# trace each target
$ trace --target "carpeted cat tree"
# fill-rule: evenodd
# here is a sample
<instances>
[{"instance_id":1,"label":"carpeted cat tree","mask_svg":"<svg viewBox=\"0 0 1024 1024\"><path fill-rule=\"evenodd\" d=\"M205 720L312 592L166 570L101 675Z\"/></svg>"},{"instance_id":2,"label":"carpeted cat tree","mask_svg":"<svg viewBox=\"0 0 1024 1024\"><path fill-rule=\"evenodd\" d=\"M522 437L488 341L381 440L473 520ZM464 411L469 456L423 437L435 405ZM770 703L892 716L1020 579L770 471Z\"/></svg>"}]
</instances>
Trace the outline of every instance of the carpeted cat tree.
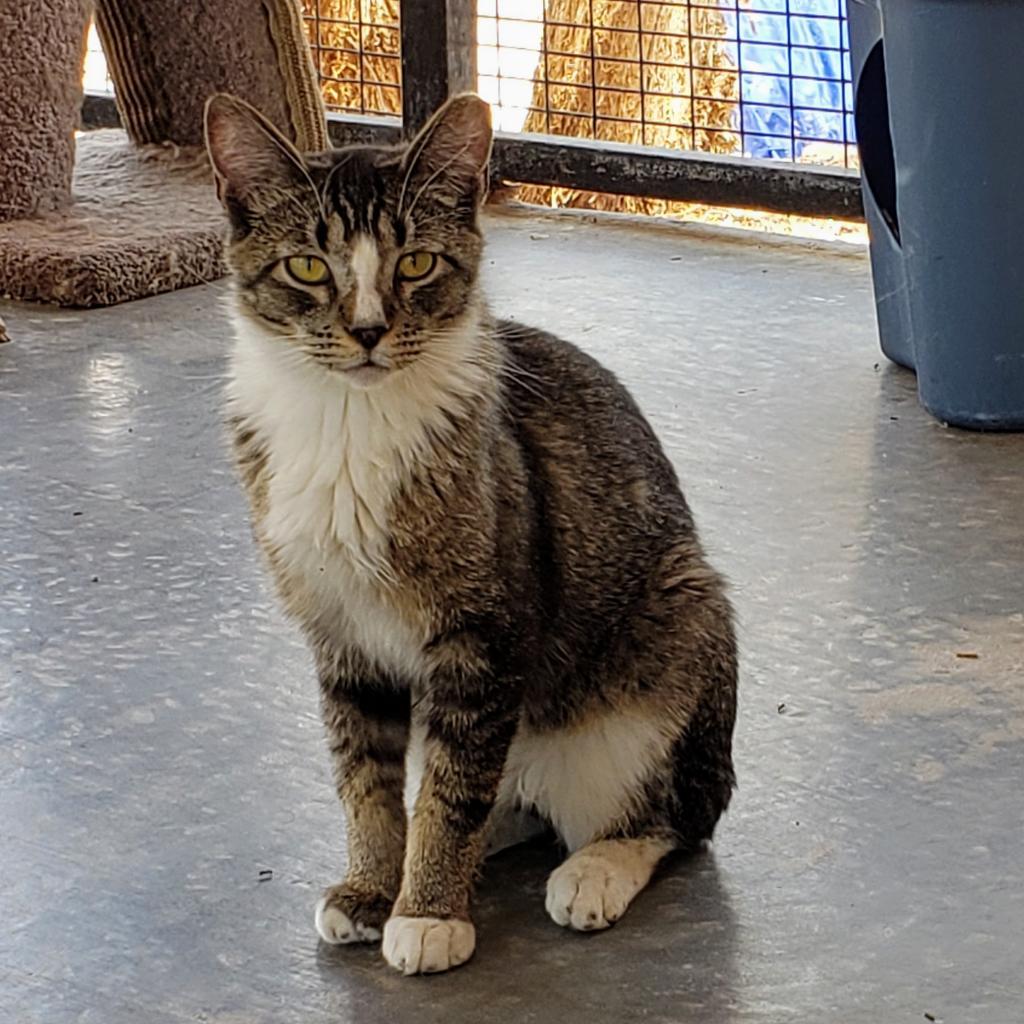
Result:
<instances>
[{"instance_id":1,"label":"carpeted cat tree","mask_svg":"<svg viewBox=\"0 0 1024 1024\"><path fill-rule=\"evenodd\" d=\"M91 0L5 0L0 6L0 297L84 307L107 305L215 279L223 273L220 254L221 218L202 145L203 108L207 97L218 90L236 93L257 107L303 151L327 148L325 113L302 24L298 0L95 0L95 15L125 131L99 130L75 136L82 98L81 81Z\"/></svg>"}]
</instances>

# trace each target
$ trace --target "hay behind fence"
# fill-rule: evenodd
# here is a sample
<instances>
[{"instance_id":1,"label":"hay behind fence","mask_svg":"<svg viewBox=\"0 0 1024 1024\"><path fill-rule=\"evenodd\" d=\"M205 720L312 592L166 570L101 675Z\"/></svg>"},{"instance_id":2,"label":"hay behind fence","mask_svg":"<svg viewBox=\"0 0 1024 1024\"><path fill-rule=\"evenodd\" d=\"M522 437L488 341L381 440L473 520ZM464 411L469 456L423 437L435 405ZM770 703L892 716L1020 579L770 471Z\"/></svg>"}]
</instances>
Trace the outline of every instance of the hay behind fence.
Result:
<instances>
[{"instance_id":1,"label":"hay behind fence","mask_svg":"<svg viewBox=\"0 0 1024 1024\"><path fill-rule=\"evenodd\" d=\"M531 107L524 130L631 144L732 153L739 148L738 120L739 78L731 56L723 42L729 27L718 9L686 3L638 3L633 0L548 0L545 6L544 52L540 56Z\"/></svg>"},{"instance_id":2,"label":"hay behind fence","mask_svg":"<svg viewBox=\"0 0 1024 1024\"><path fill-rule=\"evenodd\" d=\"M738 115L739 76L725 39L730 29L720 9L688 2L639 4L632 0L546 0L544 50L540 58L531 107L523 130L630 144L734 154L740 147ZM623 212L665 213L665 204L641 198L584 193L569 189L524 186L519 195L525 202Z\"/></svg>"},{"instance_id":3,"label":"hay behind fence","mask_svg":"<svg viewBox=\"0 0 1024 1024\"><path fill-rule=\"evenodd\" d=\"M538 56L531 109L523 130L633 144L729 153L739 149L738 119L739 77L728 46L722 42L730 29L721 11L712 6L683 2L639 3L634 0L546 0L545 27ZM397 114L401 111L399 16L399 0L303 0L307 29L316 54L326 103L337 110Z\"/></svg>"},{"instance_id":4,"label":"hay behind fence","mask_svg":"<svg viewBox=\"0 0 1024 1024\"><path fill-rule=\"evenodd\" d=\"M735 10L734 0L678 0L674 3L627 0L546 0L544 34L535 72L532 101L523 130L630 144L731 154L739 152L739 82L725 9ZM399 0L301 0L327 106L349 112L401 115L399 16ZM519 188L518 198L538 205L660 215L819 237L862 237L862 226L732 210L711 210L699 205L530 185ZM510 5L501 11L508 18Z\"/></svg>"},{"instance_id":5,"label":"hay behind fence","mask_svg":"<svg viewBox=\"0 0 1024 1024\"><path fill-rule=\"evenodd\" d=\"M302 0L306 29L320 76L324 99L328 108L350 113L396 115L401 111L401 84L399 21L399 0Z\"/></svg>"}]
</instances>

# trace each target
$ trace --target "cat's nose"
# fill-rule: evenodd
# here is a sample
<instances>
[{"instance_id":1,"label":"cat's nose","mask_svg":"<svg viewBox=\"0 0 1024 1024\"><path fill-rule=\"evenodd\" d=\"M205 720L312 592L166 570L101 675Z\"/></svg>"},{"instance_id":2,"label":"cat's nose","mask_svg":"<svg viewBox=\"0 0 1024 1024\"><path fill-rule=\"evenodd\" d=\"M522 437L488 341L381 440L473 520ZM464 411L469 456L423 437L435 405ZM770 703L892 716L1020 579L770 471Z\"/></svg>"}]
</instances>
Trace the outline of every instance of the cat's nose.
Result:
<instances>
[{"instance_id":1,"label":"cat's nose","mask_svg":"<svg viewBox=\"0 0 1024 1024\"><path fill-rule=\"evenodd\" d=\"M380 341L387 329L387 325L376 325L365 327L355 327L349 328L349 332L364 350L368 352L372 351Z\"/></svg>"}]
</instances>

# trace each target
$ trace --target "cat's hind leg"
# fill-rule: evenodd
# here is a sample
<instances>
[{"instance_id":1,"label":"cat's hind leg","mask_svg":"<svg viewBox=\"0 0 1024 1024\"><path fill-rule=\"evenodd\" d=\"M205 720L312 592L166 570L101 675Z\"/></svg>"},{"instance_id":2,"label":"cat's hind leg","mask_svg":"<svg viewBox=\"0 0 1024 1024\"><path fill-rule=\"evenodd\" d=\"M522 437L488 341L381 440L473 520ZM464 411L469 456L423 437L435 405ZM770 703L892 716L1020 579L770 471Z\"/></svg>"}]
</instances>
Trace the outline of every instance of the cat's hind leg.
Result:
<instances>
[{"instance_id":1,"label":"cat's hind leg","mask_svg":"<svg viewBox=\"0 0 1024 1024\"><path fill-rule=\"evenodd\" d=\"M721 653L707 658L705 677L715 680L700 691L680 732L664 747L656 730L642 727L624 717L604 728L602 757L585 759L563 741L566 762L576 768L569 776L588 781L594 825L602 808L606 815L601 825L590 833L593 839L576 850L549 878L545 908L556 923L579 930L604 929L620 918L637 894L647 885L660 860L673 850L694 851L710 840L720 816L728 806L735 781L731 753L731 739L735 716L735 664L730 641L721 645ZM565 817L564 805L578 808L586 791L567 786L558 795L563 808L555 808L555 822ZM646 716L646 724L659 721L659 716ZM614 751L627 760L616 764ZM593 794L594 786L604 795L602 799ZM686 705L685 694L676 703ZM608 813L617 806L619 814Z\"/></svg>"},{"instance_id":2,"label":"cat's hind leg","mask_svg":"<svg viewBox=\"0 0 1024 1024\"><path fill-rule=\"evenodd\" d=\"M657 865L676 845L674 838L668 833L653 833L635 838L603 839L590 843L569 856L552 874L548 880L546 902L547 912L556 923L580 931L605 929L621 917L637 895L648 883Z\"/></svg>"}]
</instances>

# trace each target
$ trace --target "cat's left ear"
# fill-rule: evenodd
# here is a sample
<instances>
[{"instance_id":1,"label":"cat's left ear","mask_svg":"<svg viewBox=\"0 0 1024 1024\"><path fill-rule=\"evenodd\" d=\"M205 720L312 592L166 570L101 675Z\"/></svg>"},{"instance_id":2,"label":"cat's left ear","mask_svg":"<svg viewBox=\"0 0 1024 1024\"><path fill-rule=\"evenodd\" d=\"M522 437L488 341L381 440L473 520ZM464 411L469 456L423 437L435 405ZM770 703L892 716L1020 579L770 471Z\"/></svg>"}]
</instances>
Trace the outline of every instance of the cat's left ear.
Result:
<instances>
[{"instance_id":1,"label":"cat's left ear","mask_svg":"<svg viewBox=\"0 0 1024 1024\"><path fill-rule=\"evenodd\" d=\"M404 158L407 180L415 183L418 189L429 190L450 206L469 201L475 206L482 200L487 188L487 172L492 146L491 114L489 105L476 94L466 93L452 97L432 117L410 145Z\"/></svg>"},{"instance_id":2,"label":"cat's left ear","mask_svg":"<svg viewBox=\"0 0 1024 1024\"><path fill-rule=\"evenodd\" d=\"M309 185L309 176L301 156L295 148L270 121L249 104L233 96L221 93L213 96L207 102L205 113L205 131L206 145L214 171L218 196L233 219L246 214L258 214L278 198L281 191Z\"/></svg>"}]
</instances>

